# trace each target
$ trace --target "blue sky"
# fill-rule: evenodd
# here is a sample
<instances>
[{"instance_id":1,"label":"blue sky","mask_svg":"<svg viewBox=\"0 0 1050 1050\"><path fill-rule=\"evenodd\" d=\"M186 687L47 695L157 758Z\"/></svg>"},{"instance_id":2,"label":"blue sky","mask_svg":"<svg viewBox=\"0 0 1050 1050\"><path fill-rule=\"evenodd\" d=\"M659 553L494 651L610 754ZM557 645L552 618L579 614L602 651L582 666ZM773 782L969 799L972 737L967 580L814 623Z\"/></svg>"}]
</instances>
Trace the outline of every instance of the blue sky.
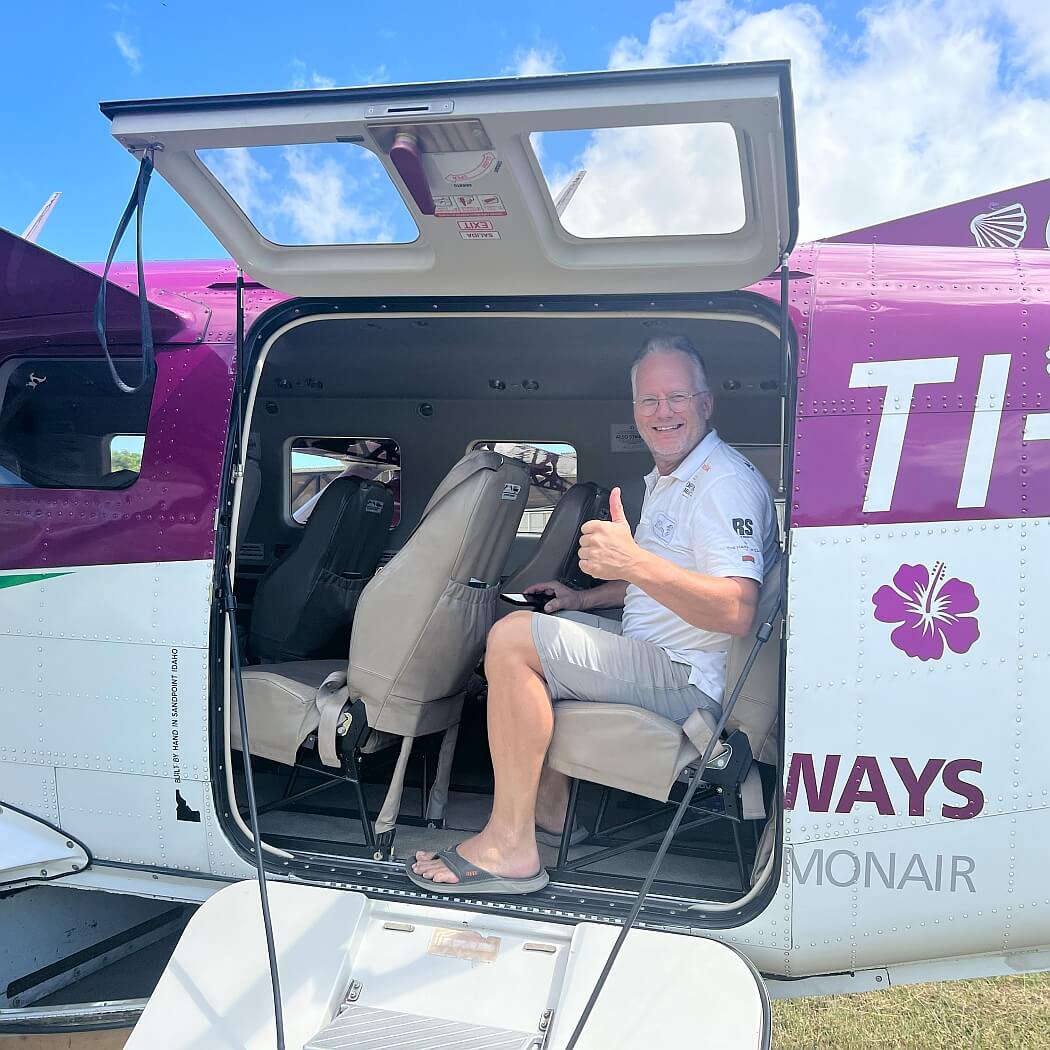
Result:
<instances>
[{"instance_id":1,"label":"blue sky","mask_svg":"<svg viewBox=\"0 0 1050 1050\"><path fill-rule=\"evenodd\" d=\"M52 190L64 193L39 243L78 261L102 258L134 179L135 163L113 140L96 104L101 100L285 89L292 87L470 78L512 73L788 57L794 61L804 236L829 234L1050 175L1045 129L1050 126L1050 25L1044 0L920 0L862 5L842 1L807 4L721 0L607 0L600 4L534 0L527 4L430 3L372 4L337 2L226 4L181 0L62 0L45 8L20 2L5 5L3 21L8 46L0 74L0 103L8 144L0 171L0 225L20 232ZM147 204L145 251L149 258L223 257L226 252L159 178Z\"/></svg>"}]
</instances>

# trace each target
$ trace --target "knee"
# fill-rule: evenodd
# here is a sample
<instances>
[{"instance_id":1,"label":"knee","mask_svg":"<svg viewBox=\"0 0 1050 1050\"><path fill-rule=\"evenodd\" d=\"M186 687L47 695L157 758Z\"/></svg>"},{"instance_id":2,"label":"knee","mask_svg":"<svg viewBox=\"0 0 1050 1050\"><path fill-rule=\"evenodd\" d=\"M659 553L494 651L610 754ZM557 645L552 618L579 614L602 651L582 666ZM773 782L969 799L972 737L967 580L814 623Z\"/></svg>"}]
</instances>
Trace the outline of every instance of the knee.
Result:
<instances>
[{"instance_id":1,"label":"knee","mask_svg":"<svg viewBox=\"0 0 1050 1050\"><path fill-rule=\"evenodd\" d=\"M530 664L535 661L535 649L532 636L532 618L534 613L522 610L513 612L497 621L490 630L487 638L485 662L488 669L494 664L509 662L525 662Z\"/></svg>"}]
</instances>

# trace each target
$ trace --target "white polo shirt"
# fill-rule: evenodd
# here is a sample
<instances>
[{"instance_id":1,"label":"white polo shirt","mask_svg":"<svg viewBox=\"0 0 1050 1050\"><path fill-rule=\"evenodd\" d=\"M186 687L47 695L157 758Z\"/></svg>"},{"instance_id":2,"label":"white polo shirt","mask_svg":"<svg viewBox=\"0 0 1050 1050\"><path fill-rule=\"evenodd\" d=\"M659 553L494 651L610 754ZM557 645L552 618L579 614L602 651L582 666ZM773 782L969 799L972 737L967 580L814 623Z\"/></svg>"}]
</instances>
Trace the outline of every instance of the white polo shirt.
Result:
<instances>
[{"instance_id":1,"label":"white polo shirt","mask_svg":"<svg viewBox=\"0 0 1050 1050\"><path fill-rule=\"evenodd\" d=\"M771 490L763 477L745 457L721 440L713 429L669 475L661 476L656 469L644 478L646 489L635 539L642 548L683 568L718 577L744 577L760 582L780 554L777 520ZM692 667L689 682L720 702L726 683L727 654L732 640L729 634L704 630L691 625L636 586L627 587L621 632L626 636L651 642L663 648L671 659Z\"/></svg>"}]
</instances>

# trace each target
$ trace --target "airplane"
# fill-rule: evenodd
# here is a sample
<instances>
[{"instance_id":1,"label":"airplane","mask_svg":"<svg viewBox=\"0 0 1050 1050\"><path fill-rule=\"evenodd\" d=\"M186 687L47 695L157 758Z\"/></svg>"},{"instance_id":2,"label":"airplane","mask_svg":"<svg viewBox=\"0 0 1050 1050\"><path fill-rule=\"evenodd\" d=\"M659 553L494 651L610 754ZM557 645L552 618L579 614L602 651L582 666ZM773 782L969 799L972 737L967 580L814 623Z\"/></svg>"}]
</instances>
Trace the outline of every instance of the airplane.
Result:
<instances>
[{"instance_id":1,"label":"airplane","mask_svg":"<svg viewBox=\"0 0 1050 1050\"><path fill-rule=\"evenodd\" d=\"M1040 748L1049 731L1050 659L1040 598L1050 583L1050 179L815 242L797 244L799 191L789 63L750 64L102 103L116 139L140 164L125 228L156 169L230 252L231 260L76 266L13 234L0 234L4 295L0 305L0 918L0 1034L135 1025L129 1046L271 1046L281 1002L288 1046L316 1045L389 1017L502 1031L508 1046L574 1046L613 1046L701 1032L722 1047L769 1045L769 999L883 989L902 983L1050 970L1050 905L1041 868L1050 821L1050 774ZM491 623L499 590L521 591L542 564L586 586L572 557L579 524L652 465L632 421L627 369L641 341L657 332L687 333L705 352L719 432L768 478L781 519L783 556L753 636L733 646L722 722L696 741L673 723L593 757L562 703L550 761L575 773L574 803L593 841L543 847L551 885L528 897L438 899L408 882L403 858L482 826L490 794L477 633L430 638L418 624L439 610L432 574ZM343 228L290 221L281 176L345 162L400 207L400 226ZM449 576L440 552L460 535L460 462L498 488L486 529L463 510L462 536L502 537L489 575ZM366 664L416 638L426 658L407 721L389 729ZM634 926L593 1012L583 1003L626 920ZM342 569L324 568L344 518L357 530ZM626 171L638 193L636 210L602 207ZM257 867L266 869L274 964L259 919ZM340 601L334 634L313 596L321 578ZM536 480L522 462L554 464L555 480L529 505ZM328 483L303 525L292 501L317 495L295 474ZM688 206L670 204L669 181L692 188ZM560 195L555 171L579 173Z\"/></svg>"}]
</instances>

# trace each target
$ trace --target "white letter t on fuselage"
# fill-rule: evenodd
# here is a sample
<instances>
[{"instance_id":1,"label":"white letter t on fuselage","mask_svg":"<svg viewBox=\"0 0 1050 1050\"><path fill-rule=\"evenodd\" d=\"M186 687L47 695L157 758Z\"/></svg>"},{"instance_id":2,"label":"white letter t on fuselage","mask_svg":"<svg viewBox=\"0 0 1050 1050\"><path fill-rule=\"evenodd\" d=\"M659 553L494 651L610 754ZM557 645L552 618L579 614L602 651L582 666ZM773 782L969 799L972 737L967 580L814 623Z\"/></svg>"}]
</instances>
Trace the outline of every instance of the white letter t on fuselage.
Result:
<instances>
[{"instance_id":1,"label":"white letter t on fuselage","mask_svg":"<svg viewBox=\"0 0 1050 1050\"><path fill-rule=\"evenodd\" d=\"M863 505L863 512L868 513L890 510L911 408L911 401L916 385L954 382L959 358L947 357L855 363L851 372L849 387L885 387L886 391Z\"/></svg>"}]
</instances>

